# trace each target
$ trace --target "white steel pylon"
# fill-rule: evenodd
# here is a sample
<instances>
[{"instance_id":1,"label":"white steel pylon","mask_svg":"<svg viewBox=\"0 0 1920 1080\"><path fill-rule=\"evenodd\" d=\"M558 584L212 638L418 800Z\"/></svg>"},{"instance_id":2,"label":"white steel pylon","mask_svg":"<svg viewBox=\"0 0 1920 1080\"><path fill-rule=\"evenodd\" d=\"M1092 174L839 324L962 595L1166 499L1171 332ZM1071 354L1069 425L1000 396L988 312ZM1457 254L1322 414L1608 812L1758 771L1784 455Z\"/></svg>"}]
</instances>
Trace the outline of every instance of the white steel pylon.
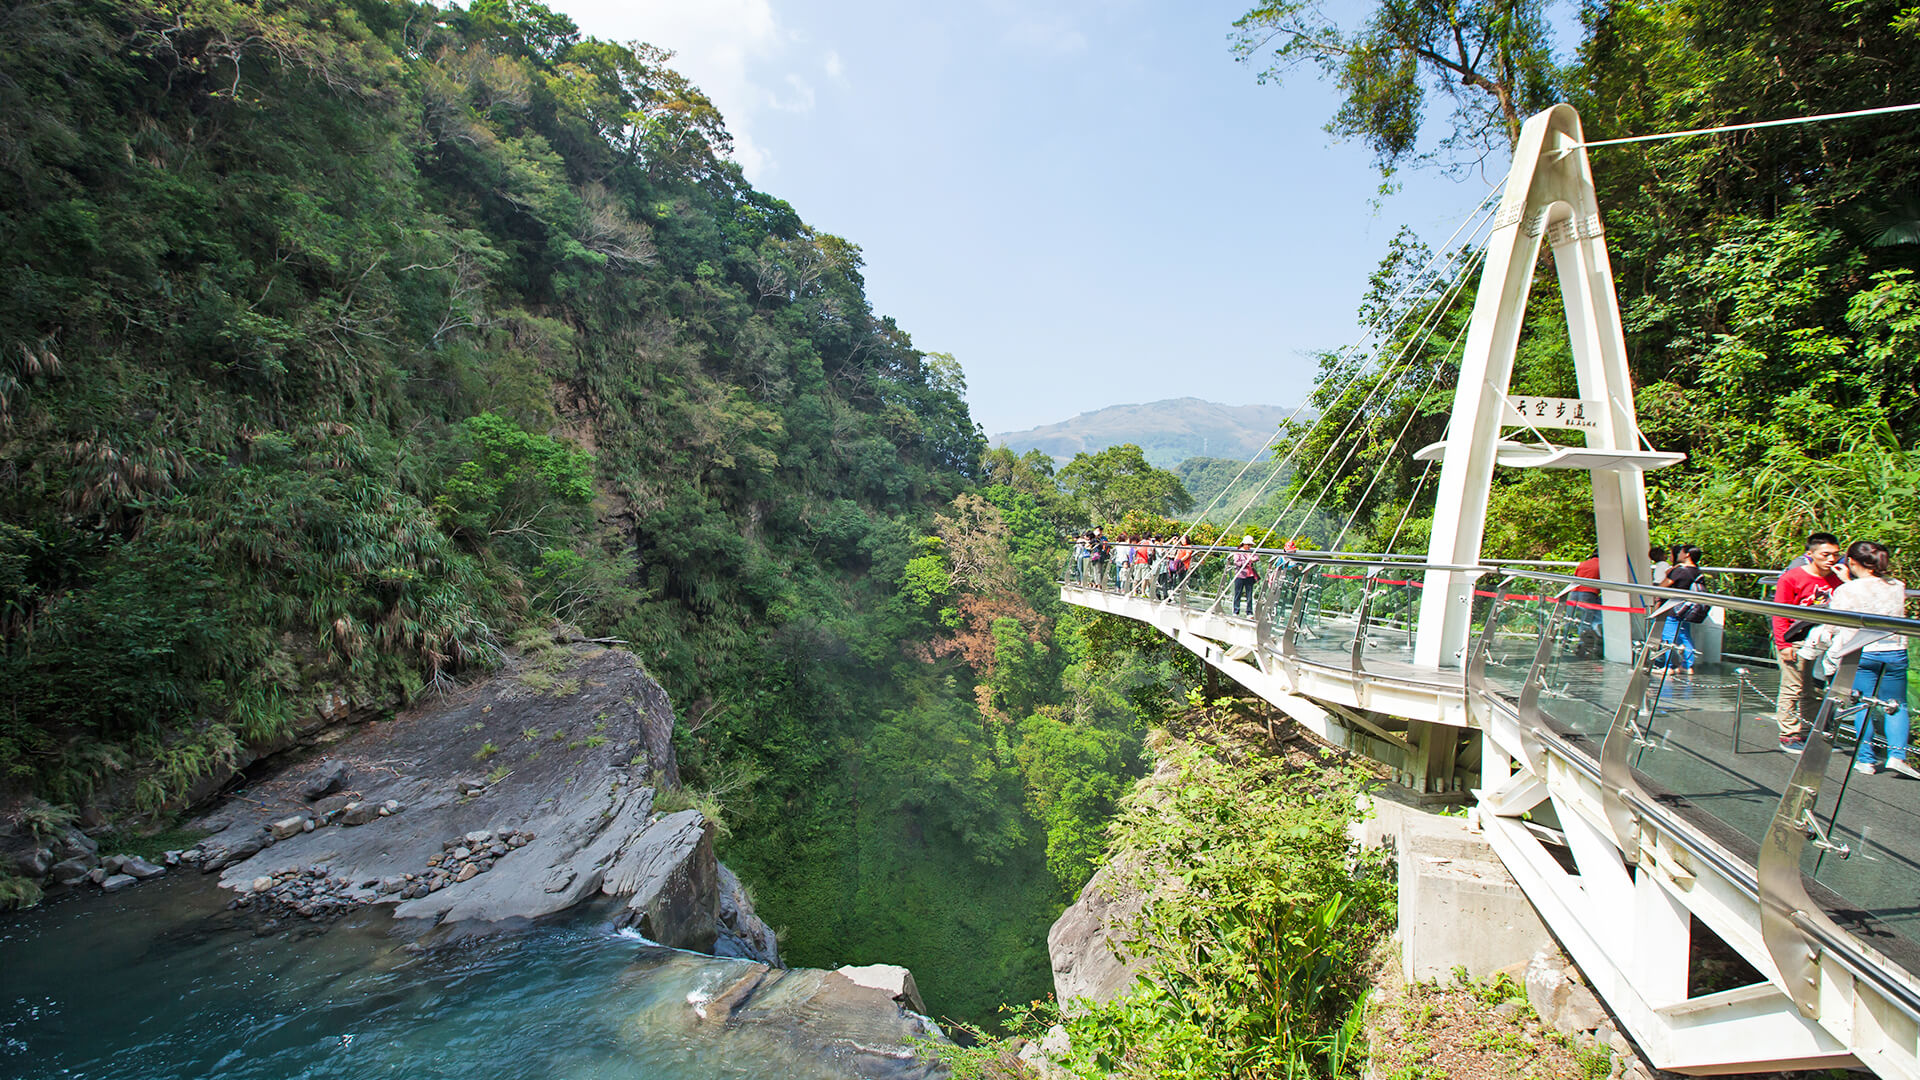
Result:
<instances>
[{"instance_id":1,"label":"white steel pylon","mask_svg":"<svg viewBox=\"0 0 1920 1080\"><path fill-rule=\"evenodd\" d=\"M1622 327L1579 117L1572 107L1561 103L1525 121L1492 232L1468 331L1448 436L1419 455L1444 457L1428 556L1430 566L1471 566L1480 559L1493 468L1496 464L1590 469L1601 577L1616 581L1645 581L1649 535L1643 472L1679 461L1682 456L1642 450ZM1545 399L1580 414L1579 423L1543 416L1527 425L1570 427L1585 433L1586 450L1501 442L1502 426L1523 426L1507 396L1515 353L1542 240L1550 243L1564 302L1580 399ZM1436 668L1461 663L1468 638L1474 575L1432 568L1425 572L1415 656L1417 665ZM1625 610L1605 610L1602 629L1608 660L1626 660L1630 652L1631 624ZM1630 598L1611 591L1601 597L1606 608L1624 609Z\"/></svg>"}]
</instances>

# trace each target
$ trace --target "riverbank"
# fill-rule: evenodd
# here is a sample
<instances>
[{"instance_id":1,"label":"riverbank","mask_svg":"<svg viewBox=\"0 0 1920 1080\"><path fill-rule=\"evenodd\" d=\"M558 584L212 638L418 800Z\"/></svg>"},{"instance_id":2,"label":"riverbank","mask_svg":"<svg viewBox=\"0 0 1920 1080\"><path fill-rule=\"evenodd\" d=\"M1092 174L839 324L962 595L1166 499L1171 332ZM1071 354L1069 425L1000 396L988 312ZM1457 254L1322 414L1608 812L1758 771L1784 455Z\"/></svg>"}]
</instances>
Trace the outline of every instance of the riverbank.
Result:
<instances>
[{"instance_id":1,"label":"riverbank","mask_svg":"<svg viewBox=\"0 0 1920 1080\"><path fill-rule=\"evenodd\" d=\"M914 1055L913 1040L937 1037L931 1027L880 991L834 971L778 970L740 959L717 959L655 946L593 914L560 919L435 950L416 947L383 906L367 906L326 922L229 907L212 876L176 874L114 894L74 892L0 922L7 990L0 998L0 1074L27 1078L219 1076L226 1080L279 1080L291 1076L353 1075L361 1080L412 1080L421 1076L498 1075L507 1061L514 1075L592 1075L613 1080L688 1080L708 1076L923 1079L931 1070Z\"/></svg>"}]
</instances>

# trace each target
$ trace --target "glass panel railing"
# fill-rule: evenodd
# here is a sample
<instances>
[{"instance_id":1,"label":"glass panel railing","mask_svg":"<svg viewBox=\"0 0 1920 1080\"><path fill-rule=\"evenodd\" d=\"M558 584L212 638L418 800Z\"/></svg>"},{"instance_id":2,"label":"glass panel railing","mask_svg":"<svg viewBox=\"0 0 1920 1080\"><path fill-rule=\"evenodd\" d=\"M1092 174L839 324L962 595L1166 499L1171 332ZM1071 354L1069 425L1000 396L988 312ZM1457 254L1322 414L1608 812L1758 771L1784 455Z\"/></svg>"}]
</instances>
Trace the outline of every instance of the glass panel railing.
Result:
<instances>
[{"instance_id":1,"label":"glass panel railing","mask_svg":"<svg viewBox=\"0 0 1920 1080\"><path fill-rule=\"evenodd\" d=\"M1351 666L1353 646L1359 624L1360 607L1367 591L1368 567L1357 563L1328 563L1314 566L1301 586L1304 592L1299 625L1294 639L1296 652L1301 659L1323 665L1346 669Z\"/></svg>"},{"instance_id":2,"label":"glass panel railing","mask_svg":"<svg viewBox=\"0 0 1920 1080\"><path fill-rule=\"evenodd\" d=\"M1873 697L1884 692L1871 672L1857 686L1869 696L1841 708L1831 729L1835 745L1813 813L1818 826L1802 853L1802 872L1814 883L1837 895L1841 904L1822 903L1837 922L1883 952L1912 958L1920 947L1920 813L1916 813L1916 780L1888 766L1888 760L1912 758L1905 702Z\"/></svg>"},{"instance_id":3,"label":"glass panel railing","mask_svg":"<svg viewBox=\"0 0 1920 1080\"><path fill-rule=\"evenodd\" d=\"M1795 757L1780 752L1771 713L1776 675L1771 671L1755 672L1742 668L1725 672L1724 677L1662 678L1661 671L1650 672L1649 689L1634 731L1635 744L1627 760L1637 775L1712 815L1757 845L1762 840L1795 764Z\"/></svg>"},{"instance_id":4,"label":"glass panel railing","mask_svg":"<svg viewBox=\"0 0 1920 1080\"><path fill-rule=\"evenodd\" d=\"M1840 691L1831 727L1833 746L1812 811L1800 865L1820 906L1840 925L1865 943L1906 963L1920 958L1920 797L1920 782L1887 768L1888 757L1909 757L1910 733L1899 720L1887 722L1895 702L1870 697L1876 686L1869 682L1866 701ZM1778 677L1775 667L1741 666L1710 676L1650 678L1647 700L1632 731L1633 742L1628 761L1636 778L1657 801L1695 820L1704 812L1760 849L1801 758L1781 751L1773 716ZM1863 716L1868 749L1859 751Z\"/></svg>"},{"instance_id":5,"label":"glass panel railing","mask_svg":"<svg viewBox=\"0 0 1920 1080\"><path fill-rule=\"evenodd\" d=\"M1417 671L1413 664L1415 638L1423 589L1418 568L1386 565L1377 569L1371 595L1367 602L1367 628L1362 663L1367 672L1404 678L1435 679L1434 671Z\"/></svg>"},{"instance_id":6,"label":"glass panel railing","mask_svg":"<svg viewBox=\"0 0 1920 1080\"><path fill-rule=\"evenodd\" d=\"M1474 616L1477 645L1485 652L1484 675L1488 691L1518 703L1542 638L1557 633L1560 608L1535 584L1509 578L1487 589L1476 589Z\"/></svg>"},{"instance_id":7,"label":"glass panel railing","mask_svg":"<svg viewBox=\"0 0 1920 1080\"><path fill-rule=\"evenodd\" d=\"M1562 592L1548 599L1560 607L1552 652L1541 676L1539 704L1542 715L1566 730L1597 739L1604 736L1631 684L1635 665L1649 632L1658 633L1665 620L1647 620L1637 604L1602 604L1594 593ZM1628 608L1631 655L1613 663L1605 656L1604 625L1607 607ZM1665 661L1666 647L1657 643L1652 672L1644 688L1645 701L1657 712L1670 685L1670 669Z\"/></svg>"}]
</instances>

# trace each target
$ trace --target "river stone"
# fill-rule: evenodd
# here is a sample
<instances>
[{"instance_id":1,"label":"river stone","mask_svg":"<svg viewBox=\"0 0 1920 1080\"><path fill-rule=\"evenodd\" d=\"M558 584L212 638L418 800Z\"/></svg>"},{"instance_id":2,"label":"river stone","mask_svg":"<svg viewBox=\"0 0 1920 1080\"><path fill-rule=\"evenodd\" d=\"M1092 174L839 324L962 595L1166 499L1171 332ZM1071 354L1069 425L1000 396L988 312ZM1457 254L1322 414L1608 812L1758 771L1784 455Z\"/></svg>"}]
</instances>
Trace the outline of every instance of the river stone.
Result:
<instances>
[{"instance_id":1,"label":"river stone","mask_svg":"<svg viewBox=\"0 0 1920 1080\"><path fill-rule=\"evenodd\" d=\"M164 867L149 862L142 858L135 856L127 859L121 868L123 873L140 880L145 880L162 875L166 872Z\"/></svg>"},{"instance_id":2,"label":"river stone","mask_svg":"<svg viewBox=\"0 0 1920 1080\"><path fill-rule=\"evenodd\" d=\"M335 793L345 786L350 771L345 761L325 761L308 778L302 788L301 794L306 801L313 802Z\"/></svg>"},{"instance_id":3,"label":"river stone","mask_svg":"<svg viewBox=\"0 0 1920 1080\"><path fill-rule=\"evenodd\" d=\"M37 880L45 876L55 862L52 851L44 847L35 846L16 852L13 856L12 860L16 875L32 880Z\"/></svg>"},{"instance_id":4,"label":"river stone","mask_svg":"<svg viewBox=\"0 0 1920 1080\"><path fill-rule=\"evenodd\" d=\"M923 1015L927 1012L911 973L907 968L896 965L875 964L860 966L845 966L835 969L834 974L847 978L857 985L881 991L894 1001Z\"/></svg>"},{"instance_id":5,"label":"river stone","mask_svg":"<svg viewBox=\"0 0 1920 1080\"><path fill-rule=\"evenodd\" d=\"M477 876L481 872L476 864L469 863L463 866L455 878L455 882L466 882Z\"/></svg>"},{"instance_id":6,"label":"river stone","mask_svg":"<svg viewBox=\"0 0 1920 1080\"><path fill-rule=\"evenodd\" d=\"M442 859L421 897L415 889L346 897L341 887L325 901L343 907L365 902L392 903L401 931L442 940L495 933L588 902L603 891L629 905L622 917L670 945L717 948L721 927L747 944L735 950L753 955L773 940L759 920L732 903L727 927L718 917L717 871L705 822L697 813L651 821L654 783L671 784L677 765L672 751L673 704L630 653L584 646L571 650L571 665L552 676L580 689L564 694L536 691L518 681L513 664L456 698L425 699L387 724L351 730L327 751L332 759L381 761L379 769L354 769L347 789L307 805L307 814L327 824L326 812L356 802L376 809L367 825L292 835L241 864L223 864L222 886L248 895L251 878L325 861L348 883L371 882L424 869L430 856L466 847L466 860ZM310 764L255 776L247 800L228 800L191 824L232 838L292 813L316 768ZM523 731L572 729L584 723L604 726L604 742L565 753L520 738ZM501 779L482 789L472 766L477 749L496 745ZM467 864L498 859L485 873L479 865L457 890L445 888ZM404 813L380 818L377 807L404 804ZM491 834L483 846L464 842L469 831ZM495 854L502 843L512 858Z\"/></svg>"},{"instance_id":7,"label":"river stone","mask_svg":"<svg viewBox=\"0 0 1920 1080\"><path fill-rule=\"evenodd\" d=\"M293 815L276 820L267 826L269 833L277 840L283 840L298 834L310 827L309 823L311 819L304 815Z\"/></svg>"},{"instance_id":8,"label":"river stone","mask_svg":"<svg viewBox=\"0 0 1920 1080\"><path fill-rule=\"evenodd\" d=\"M1072 1015L1081 1010L1080 999L1102 1002L1111 1000L1132 985L1143 962L1138 959L1123 961L1114 948L1124 936L1126 924L1140 911L1146 895L1123 884L1131 871L1115 863L1102 866L1082 889L1076 901L1063 912L1050 929L1047 938L1056 996L1066 1014Z\"/></svg>"},{"instance_id":9,"label":"river stone","mask_svg":"<svg viewBox=\"0 0 1920 1080\"><path fill-rule=\"evenodd\" d=\"M55 839L52 845L52 852L60 860L64 860L83 857L98 858L98 842L83 832L76 829L69 828L62 831Z\"/></svg>"},{"instance_id":10,"label":"river stone","mask_svg":"<svg viewBox=\"0 0 1920 1080\"><path fill-rule=\"evenodd\" d=\"M95 867L87 873L87 880L96 885L102 885L109 875L107 871L102 867Z\"/></svg>"},{"instance_id":11,"label":"river stone","mask_svg":"<svg viewBox=\"0 0 1920 1080\"><path fill-rule=\"evenodd\" d=\"M1605 1012L1592 992L1562 967L1557 957L1543 950L1531 959L1524 973L1524 984L1530 1005L1547 1025L1564 1034L1591 1031L1606 1019Z\"/></svg>"},{"instance_id":12,"label":"river stone","mask_svg":"<svg viewBox=\"0 0 1920 1080\"><path fill-rule=\"evenodd\" d=\"M90 857L84 856L66 859L54 864L50 869L51 878L60 885L73 886L87 880L92 867Z\"/></svg>"},{"instance_id":13,"label":"river stone","mask_svg":"<svg viewBox=\"0 0 1920 1080\"><path fill-rule=\"evenodd\" d=\"M211 839L203 845L204 857L201 864L202 871L211 872L252 857L262 851L273 842L270 834L262 830L254 830L224 842L218 838Z\"/></svg>"},{"instance_id":14,"label":"river stone","mask_svg":"<svg viewBox=\"0 0 1920 1080\"><path fill-rule=\"evenodd\" d=\"M466 847L477 848L491 843L494 837L493 831L488 830L477 830L466 833L462 838Z\"/></svg>"},{"instance_id":15,"label":"river stone","mask_svg":"<svg viewBox=\"0 0 1920 1080\"><path fill-rule=\"evenodd\" d=\"M397 800L391 799L387 799L381 805L381 814L384 816L390 816L402 812L405 808L403 804Z\"/></svg>"},{"instance_id":16,"label":"river stone","mask_svg":"<svg viewBox=\"0 0 1920 1080\"><path fill-rule=\"evenodd\" d=\"M250 885L251 891L255 893L264 893L271 889L275 883L272 877L263 875L254 878Z\"/></svg>"},{"instance_id":17,"label":"river stone","mask_svg":"<svg viewBox=\"0 0 1920 1080\"><path fill-rule=\"evenodd\" d=\"M471 850L465 846L458 846L453 851L453 858L456 860L464 860L470 858L472 854Z\"/></svg>"},{"instance_id":18,"label":"river stone","mask_svg":"<svg viewBox=\"0 0 1920 1080\"><path fill-rule=\"evenodd\" d=\"M129 857L124 854L113 854L101 859L101 866L111 875L119 874Z\"/></svg>"},{"instance_id":19,"label":"river stone","mask_svg":"<svg viewBox=\"0 0 1920 1080\"><path fill-rule=\"evenodd\" d=\"M347 804L341 812L337 820L340 825L348 827L355 827L367 824L380 818L380 806L374 802L360 801Z\"/></svg>"},{"instance_id":20,"label":"river stone","mask_svg":"<svg viewBox=\"0 0 1920 1080\"><path fill-rule=\"evenodd\" d=\"M113 874L100 883L104 892L115 892L137 883L137 879L131 875L123 874Z\"/></svg>"},{"instance_id":21,"label":"river stone","mask_svg":"<svg viewBox=\"0 0 1920 1080\"><path fill-rule=\"evenodd\" d=\"M713 827L698 810L689 809L660 818L632 841L606 873L600 889L605 895L629 897L626 911L618 920L623 924L632 925L650 940L675 948L709 952L720 934L718 869L712 846Z\"/></svg>"}]
</instances>

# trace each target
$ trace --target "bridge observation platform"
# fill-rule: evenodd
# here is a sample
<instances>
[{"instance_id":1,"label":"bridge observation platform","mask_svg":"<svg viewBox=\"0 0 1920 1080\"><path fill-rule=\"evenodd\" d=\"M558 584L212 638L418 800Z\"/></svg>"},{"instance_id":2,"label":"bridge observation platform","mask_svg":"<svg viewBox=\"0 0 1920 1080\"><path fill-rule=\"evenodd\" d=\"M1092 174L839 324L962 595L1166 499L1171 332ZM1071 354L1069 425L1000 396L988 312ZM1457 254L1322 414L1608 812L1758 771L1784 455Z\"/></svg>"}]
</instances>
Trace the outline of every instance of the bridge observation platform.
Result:
<instances>
[{"instance_id":1,"label":"bridge observation platform","mask_svg":"<svg viewBox=\"0 0 1920 1080\"><path fill-rule=\"evenodd\" d=\"M1403 557L1260 551L1267 573L1240 614L1200 573L1163 592L1154 582L1128 589L1069 570L1060 585L1063 602L1150 624L1327 741L1385 764L1408 789L1463 803L1533 905L1657 1066L1697 1073L1864 1063L1886 1076L1920 1077L1920 780L1851 769L1859 713L1893 704L1850 695L1851 671L1832 681L1803 754L1781 752L1774 715L1779 676L1772 662L1732 651L1780 607L1765 601L1609 581L1580 583L1603 591L1599 606L1571 596L1575 577L1512 565L1448 568L1471 577L1470 635L1453 664L1428 668L1415 659L1424 562ZM1735 623L1722 657L1680 672L1677 647L1661 641L1662 604L1705 601L1719 624ZM1697 987L1691 957L1709 932L1750 964L1749 981L1733 987ZM1628 641L1608 654L1591 612L1602 606L1630 617ZM1920 632L1920 622L1833 613L1868 632Z\"/></svg>"}]
</instances>

